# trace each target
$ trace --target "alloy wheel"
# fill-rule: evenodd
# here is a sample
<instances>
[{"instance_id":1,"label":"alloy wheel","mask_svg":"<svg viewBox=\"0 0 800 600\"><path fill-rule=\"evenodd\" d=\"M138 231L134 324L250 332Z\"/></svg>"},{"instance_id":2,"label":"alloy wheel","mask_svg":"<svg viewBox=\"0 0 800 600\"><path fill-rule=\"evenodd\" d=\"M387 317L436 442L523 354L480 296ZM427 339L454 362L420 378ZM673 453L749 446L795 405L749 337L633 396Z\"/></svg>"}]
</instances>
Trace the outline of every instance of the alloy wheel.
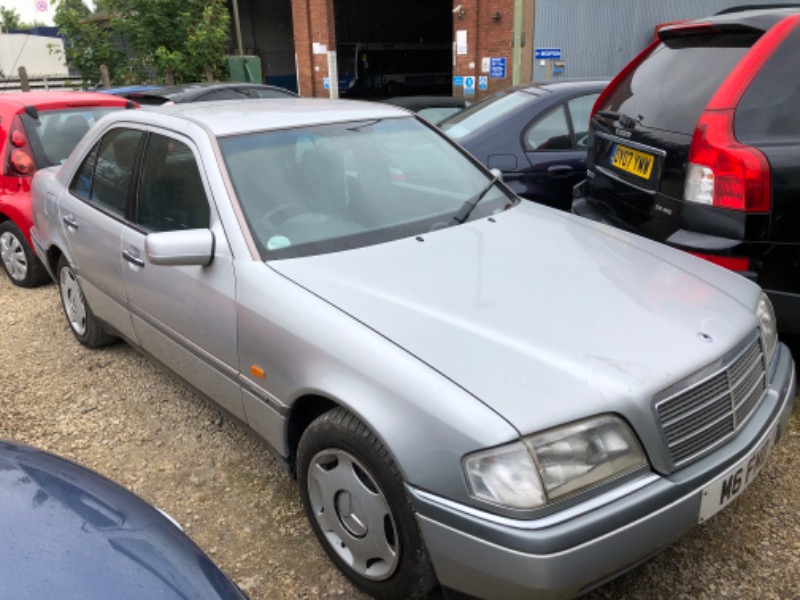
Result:
<instances>
[{"instance_id":1,"label":"alloy wheel","mask_svg":"<svg viewBox=\"0 0 800 600\"><path fill-rule=\"evenodd\" d=\"M22 242L11 232L6 231L0 234L0 257L9 276L16 281L23 281L27 275L28 271L28 263Z\"/></svg>"},{"instance_id":2,"label":"alloy wheel","mask_svg":"<svg viewBox=\"0 0 800 600\"><path fill-rule=\"evenodd\" d=\"M77 335L83 336L86 332L86 307L84 298L78 282L74 274L70 268L66 267L61 269L59 277L59 284L61 295L63 305L70 325Z\"/></svg>"}]
</instances>

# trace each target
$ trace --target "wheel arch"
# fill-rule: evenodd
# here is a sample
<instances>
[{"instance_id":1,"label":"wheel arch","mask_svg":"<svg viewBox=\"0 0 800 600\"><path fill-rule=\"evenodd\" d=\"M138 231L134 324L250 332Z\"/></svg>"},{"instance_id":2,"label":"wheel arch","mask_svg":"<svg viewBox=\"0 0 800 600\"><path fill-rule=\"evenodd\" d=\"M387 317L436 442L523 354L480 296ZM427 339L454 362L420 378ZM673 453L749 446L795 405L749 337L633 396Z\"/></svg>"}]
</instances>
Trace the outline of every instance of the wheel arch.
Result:
<instances>
[{"instance_id":1,"label":"wheel arch","mask_svg":"<svg viewBox=\"0 0 800 600\"><path fill-rule=\"evenodd\" d=\"M56 281L58 276L57 271L57 267L59 260L65 254L57 245L52 245L46 250L45 265L52 278Z\"/></svg>"},{"instance_id":2,"label":"wheel arch","mask_svg":"<svg viewBox=\"0 0 800 600\"><path fill-rule=\"evenodd\" d=\"M293 404L290 412L286 420L285 430L286 434L287 464L292 477L296 479L297 469L296 462L298 446L301 438L311 423L323 414L337 407L341 407L350 410L349 408L340 403L320 394L310 393L299 397Z\"/></svg>"}]
</instances>

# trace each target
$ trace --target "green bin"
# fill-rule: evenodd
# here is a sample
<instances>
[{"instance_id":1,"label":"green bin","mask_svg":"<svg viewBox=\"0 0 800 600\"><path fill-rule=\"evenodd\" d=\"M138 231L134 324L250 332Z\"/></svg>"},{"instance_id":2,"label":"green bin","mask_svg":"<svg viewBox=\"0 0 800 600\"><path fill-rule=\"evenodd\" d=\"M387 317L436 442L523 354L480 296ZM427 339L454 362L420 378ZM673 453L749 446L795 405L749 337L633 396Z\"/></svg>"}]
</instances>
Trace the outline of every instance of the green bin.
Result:
<instances>
[{"instance_id":1,"label":"green bin","mask_svg":"<svg viewBox=\"0 0 800 600\"><path fill-rule=\"evenodd\" d=\"M257 56L244 55L244 56L228 56L230 76L230 81L262 83L261 59Z\"/></svg>"}]
</instances>

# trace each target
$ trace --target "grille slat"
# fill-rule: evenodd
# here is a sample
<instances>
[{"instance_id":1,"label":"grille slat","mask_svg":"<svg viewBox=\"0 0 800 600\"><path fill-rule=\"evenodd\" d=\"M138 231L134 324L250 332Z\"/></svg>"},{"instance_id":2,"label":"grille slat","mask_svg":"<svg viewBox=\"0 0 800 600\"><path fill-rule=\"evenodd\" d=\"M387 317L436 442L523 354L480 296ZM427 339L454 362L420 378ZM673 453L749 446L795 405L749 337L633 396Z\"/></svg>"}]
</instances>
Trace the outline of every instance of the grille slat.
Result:
<instances>
[{"instance_id":1,"label":"grille slat","mask_svg":"<svg viewBox=\"0 0 800 600\"><path fill-rule=\"evenodd\" d=\"M657 403L656 409L673 465L677 468L697 458L739 429L755 409L767 388L763 352L758 337L729 364L700 383Z\"/></svg>"}]
</instances>

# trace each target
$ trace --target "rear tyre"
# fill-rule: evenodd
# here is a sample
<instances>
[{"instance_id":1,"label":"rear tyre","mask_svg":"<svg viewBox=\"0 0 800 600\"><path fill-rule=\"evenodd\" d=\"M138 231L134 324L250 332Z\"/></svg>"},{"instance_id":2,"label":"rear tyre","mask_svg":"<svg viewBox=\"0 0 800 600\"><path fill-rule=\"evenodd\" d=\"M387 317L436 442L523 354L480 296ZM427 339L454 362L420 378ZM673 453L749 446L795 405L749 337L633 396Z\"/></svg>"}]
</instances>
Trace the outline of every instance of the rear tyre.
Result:
<instances>
[{"instance_id":1,"label":"rear tyre","mask_svg":"<svg viewBox=\"0 0 800 600\"><path fill-rule=\"evenodd\" d=\"M318 539L333 562L353 583L376 598L393 600L421 598L437 585L437 581L414 516L405 494L402 477L387 450L377 438L358 418L341 408L336 408L321 416L308 427L299 444L297 462L301 497L306 514Z\"/></svg>"},{"instance_id":2,"label":"rear tyre","mask_svg":"<svg viewBox=\"0 0 800 600\"><path fill-rule=\"evenodd\" d=\"M101 323L94 315L85 299L76 276L66 258L62 256L58 261L57 276L62 306L67 320L74 335L81 344L89 348L98 348L114 342L118 339L105 331Z\"/></svg>"},{"instance_id":3,"label":"rear tyre","mask_svg":"<svg viewBox=\"0 0 800 600\"><path fill-rule=\"evenodd\" d=\"M20 287L29 288L40 286L48 281L49 277L44 267L27 242L20 229L11 221L0 222L0 257L3 267L11 282Z\"/></svg>"}]
</instances>

